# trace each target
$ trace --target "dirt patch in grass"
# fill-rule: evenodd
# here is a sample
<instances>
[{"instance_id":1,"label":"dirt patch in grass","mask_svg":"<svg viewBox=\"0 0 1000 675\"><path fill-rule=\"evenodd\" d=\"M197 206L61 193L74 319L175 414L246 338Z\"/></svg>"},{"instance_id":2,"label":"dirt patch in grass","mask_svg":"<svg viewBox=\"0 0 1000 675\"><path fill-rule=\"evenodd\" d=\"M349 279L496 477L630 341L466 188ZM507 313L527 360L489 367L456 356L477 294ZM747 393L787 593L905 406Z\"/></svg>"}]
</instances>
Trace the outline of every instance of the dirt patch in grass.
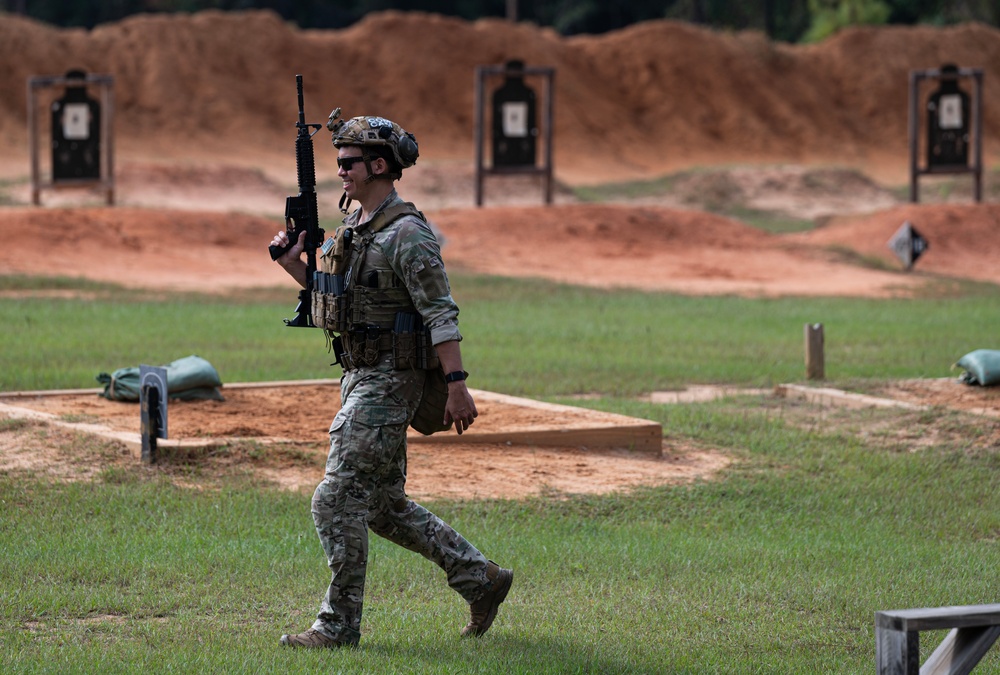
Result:
<instances>
[{"instance_id":1,"label":"dirt patch in grass","mask_svg":"<svg viewBox=\"0 0 1000 675\"><path fill-rule=\"evenodd\" d=\"M324 384L299 388L254 388L225 390L227 402L171 402L172 438L217 439L197 447L161 447L158 465L141 465L134 447L41 421L0 418L0 473L42 474L55 480L134 480L160 475L191 489L213 489L224 479L238 477L282 489L311 491L323 476L327 449L326 428L338 408L337 389ZM599 494L642 486L672 484L709 479L735 460L726 448L710 448L668 433L660 456L620 449L599 449L576 446L556 447L522 443L475 442L470 430L468 442L410 442L408 490L416 498L510 498L577 493ZM803 428L858 437L866 443L896 451L916 451L937 446L965 448L969 452L994 452L1000 449L1000 387L970 387L951 379L906 380L868 385L863 393L929 406L926 410L840 408L785 399L754 390L749 409L747 396L729 388L722 393L736 406L778 416L787 422ZM93 393L86 395L34 397L4 402L57 415L62 422L96 423L121 431L139 431L138 405L109 401ZM484 400L472 430L482 435L504 429L538 427L553 423L554 413ZM684 403L678 392L676 399L663 404ZM707 400L701 394L692 401Z\"/></svg>"},{"instance_id":2,"label":"dirt patch in grass","mask_svg":"<svg viewBox=\"0 0 1000 675\"><path fill-rule=\"evenodd\" d=\"M408 490L415 499L520 498L539 495L554 496L573 493L606 493L635 487L683 483L708 479L731 464L733 457L722 450L702 447L683 439L670 438L664 445L664 455L658 458L621 451L591 451L578 448L529 447L488 444L411 445L408 451L410 470ZM158 465L143 465L126 445L39 422L12 423L7 421L0 425L0 474L43 477L47 480L120 482L162 478L189 489L218 489L227 480L240 479L275 488L310 492L322 478L327 446L323 442L259 445L249 440L190 450L163 451ZM916 452L935 447L957 447L973 453L1000 451L1000 422L942 409L927 412L880 409L861 410L814 406L803 402L766 397L756 401L755 409L779 416L784 422L817 431L858 437L871 446L902 452Z\"/></svg>"},{"instance_id":3,"label":"dirt patch in grass","mask_svg":"<svg viewBox=\"0 0 1000 675\"><path fill-rule=\"evenodd\" d=\"M55 416L55 422L7 420L0 428L0 471L38 473L64 480L125 480L152 473L165 473L178 484L194 488L214 486L224 476L239 476L285 489L312 490L323 477L328 446L327 429L339 406L339 389L333 384L223 389L226 401L171 402L168 409L168 431L170 439L208 441L194 445L161 445L156 466L140 465L135 447L62 428L60 424L100 425L101 429L136 434L140 428L138 404L110 401L95 393L4 398L6 405ZM477 404L480 414L472 428L459 439L453 431L427 438L414 435L408 448L408 491L417 498L520 498L538 494L605 493L643 485L675 484L710 478L733 461L726 452L676 440L663 443L661 454L631 450L627 447L587 447L588 429L594 429L595 445L616 424L644 421L601 412L542 404L535 408L492 399L484 393ZM563 446L519 440L526 433L545 433L554 430L576 440ZM483 441L509 433L511 442Z\"/></svg>"},{"instance_id":4,"label":"dirt patch in grass","mask_svg":"<svg viewBox=\"0 0 1000 675\"><path fill-rule=\"evenodd\" d=\"M985 387L965 384L954 378L938 378L934 379L909 379L886 382L875 387L873 394L897 400L940 407L1000 418L1000 386Z\"/></svg>"},{"instance_id":5,"label":"dirt patch in grass","mask_svg":"<svg viewBox=\"0 0 1000 675\"><path fill-rule=\"evenodd\" d=\"M838 405L834 402L819 404L803 398L764 396L756 398L754 409L795 427L824 434L858 439L870 447L899 452L916 452L937 447L959 449L969 453L1000 452L1000 388L969 387L954 380L904 380L879 384L870 384L864 387L864 394L925 406L921 409L877 406ZM744 401L734 399L724 405L745 413L747 407Z\"/></svg>"}]
</instances>

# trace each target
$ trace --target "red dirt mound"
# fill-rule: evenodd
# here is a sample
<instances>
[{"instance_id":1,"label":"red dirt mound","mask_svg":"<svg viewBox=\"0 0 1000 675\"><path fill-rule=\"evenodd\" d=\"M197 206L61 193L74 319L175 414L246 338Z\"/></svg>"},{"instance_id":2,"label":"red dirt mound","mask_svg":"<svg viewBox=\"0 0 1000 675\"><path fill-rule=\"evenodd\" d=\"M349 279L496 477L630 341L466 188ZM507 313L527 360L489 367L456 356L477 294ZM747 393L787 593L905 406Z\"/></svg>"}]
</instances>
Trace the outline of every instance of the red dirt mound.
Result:
<instances>
[{"instance_id":1,"label":"red dirt mound","mask_svg":"<svg viewBox=\"0 0 1000 675\"><path fill-rule=\"evenodd\" d=\"M223 290L228 287L266 286L288 283L287 275L269 260L267 245L276 228L274 221L259 217L236 214L119 208L38 209L19 208L0 210L0 231L7 243L0 251L0 274L20 273L33 275L79 277L122 284L126 286L182 290ZM24 234L46 232L46 256L37 254L38 238ZM261 264L253 265L255 256L261 259Z\"/></svg>"},{"instance_id":2,"label":"red dirt mound","mask_svg":"<svg viewBox=\"0 0 1000 675\"><path fill-rule=\"evenodd\" d=\"M534 277L597 287L624 287L701 294L892 296L928 281L927 275L866 269L845 261L826 247L837 246L892 260L886 242L904 220L910 220L932 245L917 265L918 271L1000 283L997 232L1000 225L1000 204L907 206L836 221L809 234L771 235L730 219L694 211L618 205L569 205L549 207L498 207L480 210L445 210L431 214L445 241L444 256L452 268L505 276ZM0 273L75 276L146 288L224 291L229 288L283 285L291 287L291 281L270 259L265 248L278 224L272 219L234 213L120 208L0 209ZM47 256L36 254L37 241L24 232L48 232Z\"/></svg>"},{"instance_id":3,"label":"red dirt mound","mask_svg":"<svg viewBox=\"0 0 1000 675\"><path fill-rule=\"evenodd\" d=\"M993 204L978 204L966 205L955 204L934 206L916 205L899 206L867 215L835 218L822 227L795 237L810 244L826 246L838 245L852 249L859 253L897 262L886 243L901 225L908 221L929 243L928 251L916 262L915 269L940 275L998 283L1000 278L1000 206Z\"/></svg>"},{"instance_id":4,"label":"red dirt mound","mask_svg":"<svg viewBox=\"0 0 1000 675\"><path fill-rule=\"evenodd\" d=\"M421 13L376 12L348 30L300 31L267 11L221 13L212 11L191 15L142 15L87 31L58 29L14 16L0 14L0 58L7 66L0 74L0 142L19 155L25 152L25 79L32 75L61 74L72 67L114 74L120 151L131 154L175 155L216 153L229 158L264 152L284 152L294 124L294 73L305 75L308 117L321 122L335 105L350 115L376 112L391 117L418 135L425 159L472 159L474 66L515 59L556 68L556 168L561 179L572 182L661 174L681 167L728 162L836 162L905 175L907 72L948 63L983 67L990 82L1000 61L1000 31L976 23L948 28L850 29L817 46L796 46L771 42L759 33L719 33L676 22L653 21L604 35L567 38L530 24L490 20L472 22ZM1000 89L986 86L984 129L989 157L1000 151Z\"/></svg>"},{"instance_id":5,"label":"red dirt mound","mask_svg":"<svg viewBox=\"0 0 1000 675\"><path fill-rule=\"evenodd\" d=\"M578 205L553 208L537 207L494 208L473 215L466 211L446 211L435 214L435 221L446 236L445 258L477 271L507 276L541 277L569 283L603 287L626 287L697 294L812 295L890 295L909 282L896 274L862 269L843 264L819 248L796 245L733 220L698 212L650 207L637 208L618 205Z\"/></svg>"}]
</instances>

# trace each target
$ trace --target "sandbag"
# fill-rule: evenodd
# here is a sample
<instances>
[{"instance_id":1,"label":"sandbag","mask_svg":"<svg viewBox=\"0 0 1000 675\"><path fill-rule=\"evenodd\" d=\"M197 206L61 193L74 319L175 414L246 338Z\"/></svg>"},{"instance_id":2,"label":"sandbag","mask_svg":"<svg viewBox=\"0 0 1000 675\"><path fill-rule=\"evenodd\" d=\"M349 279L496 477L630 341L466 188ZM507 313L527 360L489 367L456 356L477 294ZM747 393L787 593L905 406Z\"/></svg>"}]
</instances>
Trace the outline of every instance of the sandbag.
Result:
<instances>
[{"instance_id":1,"label":"sandbag","mask_svg":"<svg viewBox=\"0 0 1000 675\"><path fill-rule=\"evenodd\" d=\"M966 371L960 376L959 380L969 385L990 386L1000 384L1000 350L979 349L968 353L956 362L953 367L961 367Z\"/></svg>"},{"instance_id":2,"label":"sandbag","mask_svg":"<svg viewBox=\"0 0 1000 675\"><path fill-rule=\"evenodd\" d=\"M215 368L206 360L194 354L175 361L163 367L167 369L167 381L168 397L172 399L189 400L225 400L217 388L223 385ZM105 386L102 396L110 400L139 402L140 396L140 367L128 367L116 370L112 374L104 373L99 374L96 379Z\"/></svg>"}]
</instances>

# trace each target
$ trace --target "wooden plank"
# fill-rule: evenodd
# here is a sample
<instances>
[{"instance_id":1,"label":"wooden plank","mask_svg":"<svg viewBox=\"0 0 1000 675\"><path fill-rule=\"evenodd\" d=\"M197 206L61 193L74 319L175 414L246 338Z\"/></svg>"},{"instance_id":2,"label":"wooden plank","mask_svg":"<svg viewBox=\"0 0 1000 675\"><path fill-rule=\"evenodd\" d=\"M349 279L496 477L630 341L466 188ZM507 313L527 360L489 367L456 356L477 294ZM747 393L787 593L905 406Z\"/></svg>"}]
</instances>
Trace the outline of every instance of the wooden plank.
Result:
<instances>
[{"instance_id":1,"label":"wooden plank","mask_svg":"<svg viewBox=\"0 0 1000 675\"><path fill-rule=\"evenodd\" d=\"M920 669L920 675L968 675L985 655L1000 635L1000 625L972 628L956 628L949 633Z\"/></svg>"},{"instance_id":2,"label":"wooden plank","mask_svg":"<svg viewBox=\"0 0 1000 675\"><path fill-rule=\"evenodd\" d=\"M877 675L919 675L919 633L903 631L881 626L876 626L876 653Z\"/></svg>"},{"instance_id":3,"label":"wooden plank","mask_svg":"<svg viewBox=\"0 0 1000 675\"><path fill-rule=\"evenodd\" d=\"M905 631L917 631L1000 625L1000 604L983 604L985 605L953 606L880 611L876 613L876 626Z\"/></svg>"},{"instance_id":4,"label":"wooden plank","mask_svg":"<svg viewBox=\"0 0 1000 675\"><path fill-rule=\"evenodd\" d=\"M474 399L528 408L552 414L555 418L545 425L513 427L496 432L480 432L476 425L460 436L456 434L437 434L429 438L414 431L408 432L408 442L440 444L444 443L525 444L549 447L580 447L597 450L621 449L661 456L663 448L662 426L657 422L623 415L517 397L472 388ZM13 417L40 419L53 424L121 441L133 449L141 449L141 434L114 431L102 425L64 422L55 415L0 402L0 414L6 413ZM339 380L312 380L226 384L221 390L318 385L339 388ZM99 395L104 389L96 389L0 393L0 398L16 403L19 398L60 395ZM173 439L160 442L158 447L209 447L241 439L233 438ZM253 437L255 443L287 441L287 439Z\"/></svg>"},{"instance_id":5,"label":"wooden plank","mask_svg":"<svg viewBox=\"0 0 1000 675\"><path fill-rule=\"evenodd\" d=\"M780 384L775 389L776 395L790 399L794 398L803 399L813 404L852 408L868 408L873 407L898 408L912 410L928 410L929 406L867 395L853 393L831 388L813 387L791 384Z\"/></svg>"}]
</instances>

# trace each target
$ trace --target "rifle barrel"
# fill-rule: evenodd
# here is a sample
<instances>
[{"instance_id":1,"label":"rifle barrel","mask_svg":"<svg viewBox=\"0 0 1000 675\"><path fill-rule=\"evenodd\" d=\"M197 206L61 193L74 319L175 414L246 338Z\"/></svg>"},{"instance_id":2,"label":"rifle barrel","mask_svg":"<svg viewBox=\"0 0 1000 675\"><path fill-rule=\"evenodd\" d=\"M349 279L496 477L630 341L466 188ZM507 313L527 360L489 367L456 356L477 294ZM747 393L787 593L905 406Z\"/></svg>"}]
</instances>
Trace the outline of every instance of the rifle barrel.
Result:
<instances>
[{"instance_id":1,"label":"rifle barrel","mask_svg":"<svg viewBox=\"0 0 1000 675\"><path fill-rule=\"evenodd\" d=\"M298 124L300 127L305 125L304 101L303 90L303 78L301 74L297 74L296 79L299 114L299 122Z\"/></svg>"}]
</instances>

